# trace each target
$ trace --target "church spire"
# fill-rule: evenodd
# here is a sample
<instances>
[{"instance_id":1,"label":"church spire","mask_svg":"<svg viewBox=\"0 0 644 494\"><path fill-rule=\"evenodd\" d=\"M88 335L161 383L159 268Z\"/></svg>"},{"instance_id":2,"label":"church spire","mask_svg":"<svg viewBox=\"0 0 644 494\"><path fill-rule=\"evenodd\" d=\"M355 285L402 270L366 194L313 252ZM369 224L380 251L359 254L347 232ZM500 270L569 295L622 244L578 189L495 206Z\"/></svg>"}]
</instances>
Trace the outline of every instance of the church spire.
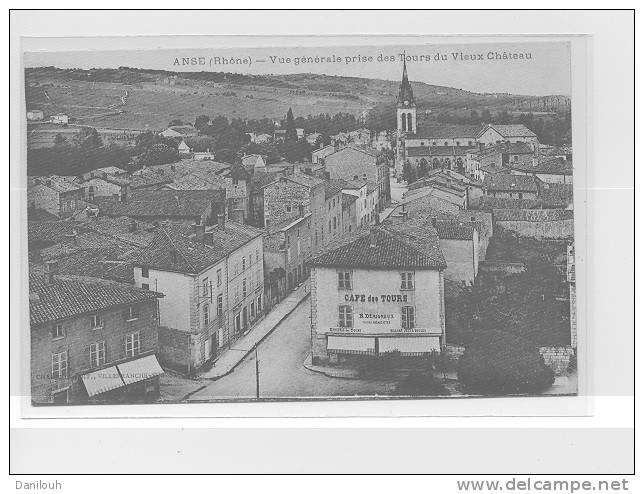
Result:
<instances>
[{"instance_id":1,"label":"church spire","mask_svg":"<svg viewBox=\"0 0 644 494\"><path fill-rule=\"evenodd\" d=\"M406 57L404 52L403 55L403 66L402 81L400 85L398 99L397 103L399 107L403 107L408 108L415 106L415 104L412 87L409 81L408 76L406 64Z\"/></svg>"}]
</instances>

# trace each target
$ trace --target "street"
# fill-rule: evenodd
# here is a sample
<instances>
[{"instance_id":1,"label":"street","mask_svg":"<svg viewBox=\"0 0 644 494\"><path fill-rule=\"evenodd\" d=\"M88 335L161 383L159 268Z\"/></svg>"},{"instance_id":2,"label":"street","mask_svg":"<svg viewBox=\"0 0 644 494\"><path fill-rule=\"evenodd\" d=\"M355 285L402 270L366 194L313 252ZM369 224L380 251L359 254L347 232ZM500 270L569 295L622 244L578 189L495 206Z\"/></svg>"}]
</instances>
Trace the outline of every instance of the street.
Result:
<instances>
[{"instance_id":1,"label":"street","mask_svg":"<svg viewBox=\"0 0 644 494\"><path fill-rule=\"evenodd\" d=\"M305 369L303 363L310 350L310 298L302 302L258 347L260 379L260 398L288 398L370 395L390 395L394 386L394 381L385 382L381 381L356 380L333 378ZM188 401L203 401L227 398L255 398L256 388L255 356L251 353L239 364L231 374L212 382L204 381L206 387L188 397Z\"/></svg>"}]
</instances>

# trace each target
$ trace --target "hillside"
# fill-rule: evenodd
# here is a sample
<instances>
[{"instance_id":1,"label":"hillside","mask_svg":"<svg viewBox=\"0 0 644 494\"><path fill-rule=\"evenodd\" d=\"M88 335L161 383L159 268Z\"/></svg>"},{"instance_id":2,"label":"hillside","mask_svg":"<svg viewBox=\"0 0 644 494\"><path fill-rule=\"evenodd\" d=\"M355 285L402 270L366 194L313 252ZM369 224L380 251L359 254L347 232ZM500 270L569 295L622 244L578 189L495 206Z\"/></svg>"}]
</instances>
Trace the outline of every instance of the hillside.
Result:
<instances>
[{"instance_id":1,"label":"hillside","mask_svg":"<svg viewBox=\"0 0 644 494\"><path fill-rule=\"evenodd\" d=\"M240 74L204 72L196 73L181 73L127 68L82 70L39 67L25 70L27 108L44 110L46 116L60 112L68 114L75 123L97 127L132 129L164 129L173 118L193 122L197 115L224 115L230 118L283 118L288 108L292 108L295 116L305 116L310 114L347 112L358 116L378 105L394 104L399 82L373 79L306 74L252 76ZM420 111L437 111L447 109L463 111L488 109L492 111L516 109L517 102L537 102L543 98L516 96L505 94L481 94L445 87L412 82Z\"/></svg>"}]
</instances>

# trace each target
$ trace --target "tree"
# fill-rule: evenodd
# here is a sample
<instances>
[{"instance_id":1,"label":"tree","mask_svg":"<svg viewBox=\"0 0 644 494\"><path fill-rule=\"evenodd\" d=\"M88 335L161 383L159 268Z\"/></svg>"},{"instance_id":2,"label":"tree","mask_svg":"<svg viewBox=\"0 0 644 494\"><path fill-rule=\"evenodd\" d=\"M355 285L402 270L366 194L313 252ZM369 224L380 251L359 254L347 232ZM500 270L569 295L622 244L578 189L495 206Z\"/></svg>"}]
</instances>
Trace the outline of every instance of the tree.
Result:
<instances>
[{"instance_id":1,"label":"tree","mask_svg":"<svg viewBox=\"0 0 644 494\"><path fill-rule=\"evenodd\" d=\"M481 117L482 122L487 124L491 123L492 119L491 112L487 108L482 110Z\"/></svg>"},{"instance_id":2,"label":"tree","mask_svg":"<svg viewBox=\"0 0 644 494\"><path fill-rule=\"evenodd\" d=\"M174 119L170 121L168 125L170 127L176 126L180 126L184 125L184 122L178 119Z\"/></svg>"},{"instance_id":3,"label":"tree","mask_svg":"<svg viewBox=\"0 0 644 494\"><path fill-rule=\"evenodd\" d=\"M206 115L201 115L197 117L196 116L194 127L200 131L208 126L210 122L210 118Z\"/></svg>"},{"instance_id":4,"label":"tree","mask_svg":"<svg viewBox=\"0 0 644 494\"><path fill-rule=\"evenodd\" d=\"M59 133L55 135L54 142L55 146L61 146L65 144L66 143L66 139L65 138L62 134Z\"/></svg>"},{"instance_id":5,"label":"tree","mask_svg":"<svg viewBox=\"0 0 644 494\"><path fill-rule=\"evenodd\" d=\"M416 180L416 175L415 171L413 167L409 161L406 161L403 166L403 180L407 182L409 184Z\"/></svg>"},{"instance_id":6,"label":"tree","mask_svg":"<svg viewBox=\"0 0 644 494\"><path fill-rule=\"evenodd\" d=\"M396 386L396 390L395 394L401 396L447 396L451 394L446 388L435 379L431 372L421 372L417 371L409 374L400 382Z\"/></svg>"},{"instance_id":7,"label":"tree","mask_svg":"<svg viewBox=\"0 0 644 494\"><path fill-rule=\"evenodd\" d=\"M418 175L419 177L423 177L427 174L428 164L425 158L422 158L419 162Z\"/></svg>"},{"instance_id":8,"label":"tree","mask_svg":"<svg viewBox=\"0 0 644 494\"><path fill-rule=\"evenodd\" d=\"M285 126L286 128L285 141L297 141L297 133L294 120L293 113L290 107L286 116L286 122Z\"/></svg>"},{"instance_id":9,"label":"tree","mask_svg":"<svg viewBox=\"0 0 644 494\"><path fill-rule=\"evenodd\" d=\"M161 143L158 143L151 146L140 159L142 164L149 165L157 165L177 162L179 159L179 154L177 149Z\"/></svg>"},{"instance_id":10,"label":"tree","mask_svg":"<svg viewBox=\"0 0 644 494\"><path fill-rule=\"evenodd\" d=\"M476 332L466 347L465 352L460 358L458 366L458 378L465 391L469 393L490 395L538 393L550 387L554 381L554 372L545 365L543 358L536 346L527 340L513 333L494 330Z\"/></svg>"},{"instance_id":11,"label":"tree","mask_svg":"<svg viewBox=\"0 0 644 494\"><path fill-rule=\"evenodd\" d=\"M88 149L93 149L100 148L103 144L102 140L96 129L89 127L85 127L75 138L75 143L77 146L81 146Z\"/></svg>"}]
</instances>

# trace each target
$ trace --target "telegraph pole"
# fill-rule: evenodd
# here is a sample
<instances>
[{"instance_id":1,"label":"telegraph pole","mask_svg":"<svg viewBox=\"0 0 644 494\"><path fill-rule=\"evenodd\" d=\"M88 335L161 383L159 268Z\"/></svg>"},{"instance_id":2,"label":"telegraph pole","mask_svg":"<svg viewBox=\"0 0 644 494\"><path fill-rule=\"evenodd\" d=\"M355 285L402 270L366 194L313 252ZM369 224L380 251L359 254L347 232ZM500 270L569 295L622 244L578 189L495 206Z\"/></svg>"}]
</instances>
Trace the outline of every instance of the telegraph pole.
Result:
<instances>
[{"instance_id":1,"label":"telegraph pole","mask_svg":"<svg viewBox=\"0 0 644 494\"><path fill-rule=\"evenodd\" d=\"M259 362L258 357L257 344L255 344L254 349L255 353L255 357L256 363L255 362L256 374L256 399L259 400L260 396L260 379Z\"/></svg>"}]
</instances>

